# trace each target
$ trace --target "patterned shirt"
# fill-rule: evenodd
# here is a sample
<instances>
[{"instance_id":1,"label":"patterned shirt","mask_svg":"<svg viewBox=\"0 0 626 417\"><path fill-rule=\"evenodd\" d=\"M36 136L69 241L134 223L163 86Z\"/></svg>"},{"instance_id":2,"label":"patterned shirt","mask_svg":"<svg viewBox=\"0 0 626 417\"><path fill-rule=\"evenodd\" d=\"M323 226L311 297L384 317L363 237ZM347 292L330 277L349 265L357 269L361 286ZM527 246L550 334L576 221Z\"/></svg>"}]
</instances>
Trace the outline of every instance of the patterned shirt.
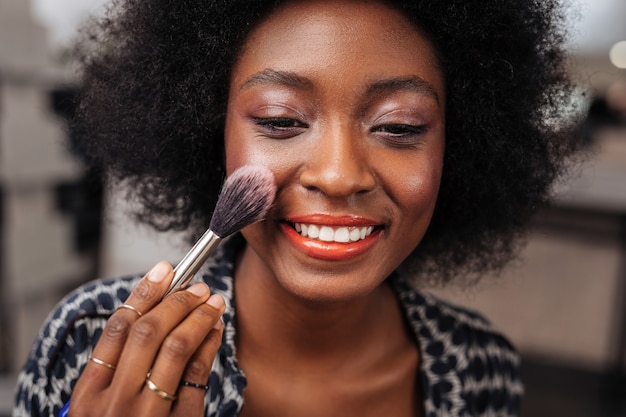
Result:
<instances>
[{"instance_id":1,"label":"patterned shirt","mask_svg":"<svg viewBox=\"0 0 626 417\"><path fill-rule=\"evenodd\" d=\"M418 290L399 274L395 273L389 278L415 337L420 353L419 376L426 417L458 417L518 416L523 390L520 375L520 363L518 354L508 341L478 314L449 304ZM13 417L57 416L64 403L68 401L75 384L105 326L107 319L128 296L141 277L133 277L95 281L76 290L64 298L47 318L18 379ZM205 417L236 417L243 406L243 393L247 379L237 363L235 340L236 329L233 296L233 262L243 240L238 238L226 241L195 280L203 280L226 300L223 340L207 383L210 387L205 400Z\"/></svg>"}]
</instances>

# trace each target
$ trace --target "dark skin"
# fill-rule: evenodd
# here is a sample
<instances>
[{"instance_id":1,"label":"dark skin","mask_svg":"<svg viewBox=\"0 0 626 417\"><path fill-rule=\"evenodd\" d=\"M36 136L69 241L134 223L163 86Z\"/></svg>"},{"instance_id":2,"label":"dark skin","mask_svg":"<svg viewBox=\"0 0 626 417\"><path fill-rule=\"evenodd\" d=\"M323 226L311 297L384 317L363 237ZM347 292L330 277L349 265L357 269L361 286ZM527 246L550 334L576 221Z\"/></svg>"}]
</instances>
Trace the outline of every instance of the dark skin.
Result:
<instances>
[{"instance_id":1,"label":"dark skin","mask_svg":"<svg viewBox=\"0 0 626 417\"><path fill-rule=\"evenodd\" d=\"M133 310L121 309L113 314L91 356L117 367L112 369L93 362L88 362L72 393L69 416L183 416L200 415L204 402L204 391L188 387L177 388L181 379L201 383L207 381L213 360L220 345L223 328L220 318L224 310L224 300L218 295L211 296L209 288L203 283L195 284L162 300L174 275L172 267L168 262L160 262L140 282L125 302L143 313L140 318ZM153 382L161 389L169 393L176 393L178 400L174 402L160 398L145 386L145 377L150 370Z\"/></svg>"},{"instance_id":2,"label":"dark skin","mask_svg":"<svg viewBox=\"0 0 626 417\"><path fill-rule=\"evenodd\" d=\"M363 305L361 310L352 311L350 317L344 316L343 306L311 305L304 308L306 315L316 315L315 323L306 322L308 332L303 334L304 321L297 306L287 305L278 300L267 300L267 308L242 309L238 316L238 360L247 377L248 387L244 393L245 403L241 416L378 416L382 415L405 416L421 416L422 412L417 374L419 355L409 332L402 324L403 318L389 286L381 287L379 305ZM260 291L259 285L242 285L238 289L238 299L252 297ZM267 314L262 321L255 318L255 314ZM240 274L247 272L245 267L240 267ZM363 320L367 320L368 326L363 326Z\"/></svg>"},{"instance_id":3,"label":"dark skin","mask_svg":"<svg viewBox=\"0 0 626 417\"><path fill-rule=\"evenodd\" d=\"M247 163L268 166L275 174L279 191L274 208L267 220L243 230L248 243L237 264L235 283L238 331L238 360L248 379L243 416L414 416L423 414L418 385L419 352L386 278L417 245L430 221L439 186L444 142L444 82L431 44L394 10L377 3L366 4L348 1L305 1L282 7L252 32L232 73L226 132L226 157L229 171ZM353 254L339 244L324 242L310 252L311 239L290 236L290 221L340 227L365 219L380 231L364 252Z\"/></svg>"},{"instance_id":4,"label":"dark skin","mask_svg":"<svg viewBox=\"0 0 626 417\"><path fill-rule=\"evenodd\" d=\"M234 279L237 327L237 358L248 379L242 416L423 416L419 382L419 350L386 279L419 244L431 220L440 185L445 139L445 82L432 44L398 12L379 2L305 0L284 5L263 21L249 36L232 71L225 133L226 165L229 173L242 165L255 164L268 167L275 175L278 191L268 218L243 230L247 243L237 259ZM141 318L127 308L114 313L93 355L118 367L114 370L89 362L72 395L70 416L106 415L202 416L204 391L178 385L181 379L204 384L223 335L219 320L225 306L220 296L211 296L205 284L197 284L160 301L173 275L170 264L160 263L158 282L144 278L126 302L143 312ZM161 390L179 395L177 402L160 398L143 384L146 373L151 369L153 381ZM304 235L301 228L331 231L329 236Z\"/></svg>"}]
</instances>

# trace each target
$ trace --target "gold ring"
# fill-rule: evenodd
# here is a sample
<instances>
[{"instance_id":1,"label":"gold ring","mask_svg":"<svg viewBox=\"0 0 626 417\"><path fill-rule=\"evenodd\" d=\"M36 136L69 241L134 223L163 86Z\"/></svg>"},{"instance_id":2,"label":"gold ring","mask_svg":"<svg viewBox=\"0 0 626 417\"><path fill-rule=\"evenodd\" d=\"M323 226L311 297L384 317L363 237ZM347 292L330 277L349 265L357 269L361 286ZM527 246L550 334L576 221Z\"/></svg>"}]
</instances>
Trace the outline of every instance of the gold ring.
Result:
<instances>
[{"instance_id":1,"label":"gold ring","mask_svg":"<svg viewBox=\"0 0 626 417\"><path fill-rule=\"evenodd\" d=\"M147 374L145 382L148 388L162 399L173 401L177 399L178 398L174 395L170 394L165 391L161 390L150 378L150 373Z\"/></svg>"},{"instance_id":2,"label":"gold ring","mask_svg":"<svg viewBox=\"0 0 626 417\"><path fill-rule=\"evenodd\" d=\"M134 312L140 317L143 315L138 309L131 305L127 304L122 304L116 309L118 310L123 308L126 309L130 310Z\"/></svg>"},{"instance_id":3,"label":"gold ring","mask_svg":"<svg viewBox=\"0 0 626 417\"><path fill-rule=\"evenodd\" d=\"M114 370L116 369L116 365L111 364L104 361L100 359L90 356L89 360L99 365L105 366L107 368Z\"/></svg>"}]
</instances>

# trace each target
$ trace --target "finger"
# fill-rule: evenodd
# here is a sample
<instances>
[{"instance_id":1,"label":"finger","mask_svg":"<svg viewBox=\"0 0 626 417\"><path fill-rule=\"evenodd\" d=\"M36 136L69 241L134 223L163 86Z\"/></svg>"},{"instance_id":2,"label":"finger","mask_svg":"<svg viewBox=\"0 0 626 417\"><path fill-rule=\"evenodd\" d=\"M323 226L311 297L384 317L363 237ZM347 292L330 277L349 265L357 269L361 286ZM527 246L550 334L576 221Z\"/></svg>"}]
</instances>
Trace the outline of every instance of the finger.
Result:
<instances>
[{"instance_id":1,"label":"finger","mask_svg":"<svg viewBox=\"0 0 626 417\"><path fill-rule=\"evenodd\" d=\"M140 317L136 312L128 309L119 309L108 320L102 335L94 349L91 359L86 365L77 388L82 389L83 385L87 384L96 392L104 390L110 383L132 325ZM146 312L159 302L166 287L173 276L173 270L170 264L166 262L159 262L136 286L126 303L140 311Z\"/></svg>"},{"instance_id":2,"label":"finger","mask_svg":"<svg viewBox=\"0 0 626 417\"><path fill-rule=\"evenodd\" d=\"M178 400L174 403L173 412L173 416L181 416L202 415L205 403L206 393L208 389L209 379L213 363L222 340L223 328L223 324L220 318L206 337L189 361L182 376L181 384L178 389ZM220 295L213 294L208 302L223 312L223 300ZM183 381L187 381L188 385L182 385Z\"/></svg>"},{"instance_id":3,"label":"finger","mask_svg":"<svg viewBox=\"0 0 626 417\"><path fill-rule=\"evenodd\" d=\"M201 381L208 379L216 349L209 350L204 348L203 343L208 340L215 346L219 345L220 331L214 329L221 326L220 317L224 310L224 303L222 297L218 295L214 295L189 314L182 323L172 330L163 342L152 368L148 385L143 389L148 402L149 414L162 412L164 408L171 406L163 401L177 392L183 371L187 368L193 377ZM202 405L204 390L200 390L194 403ZM158 395L162 392L168 393L166 397ZM155 385L159 389L155 391ZM184 392L183 397L188 396Z\"/></svg>"},{"instance_id":4,"label":"finger","mask_svg":"<svg viewBox=\"0 0 626 417\"><path fill-rule=\"evenodd\" d=\"M146 314L160 302L174 276L173 266L164 260L155 265L151 271L141 280L133 290L123 305L132 307L129 309L119 309L117 313L123 314L133 322L141 316Z\"/></svg>"},{"instance_id":5,"label":"finger","mask_svg":"<svg viewBox=\"0 0 626 417\"><path fill-rule=\"evenodd\" d=\"M177 338L162 347L163 342L173 329L182 325L191 312L199 306L205 303L209 297L210 291L207 285L203 283L197 283L182 291L178 291L169 296L134 324L130 331L111 385L124 390L121 394L134 395L143 388L146 375L153 366L158 352L164 348L169 351L176 348ZM179 343L181 350L187 347ZM198 336L201 340L205 333ZM194 329L186 331L192 333Z\"/></svg>"},{"instance_id":6,"label":"finger","mask_svg":"<svg viewBox=\"0 0 626 417\"><path fill-rule=\"evenodd\" d=\"M172 401L162 398L151 392L152 398L142 393L147 371L150 365L138 372L128 374L124 359L132 346L136 345L129 334L129 338L121 357L112 383L102 396L90 390L83 389L73 393L72 398L72 411L77 411L77 415L87 415L92 411L98 400L105 399L103 406L112 415L119 415L129 410L123 404L137 403L135 397L139 395L142 411L151 410L147 415L155 415L152 410L158 413L168 412L172 405ZM158 328L163 330L163 336L157 337L155 352L145 349L143 356L148 357L151 364L164 337L169 333L168 328L180 326L187 327L187 332L194 334L195 328L200 328L207 317L221 316L221 311L202 314L194 313L194 306L203 306L203 311L210 307L204 303L209 297L210 292L206 284L196 284L185 291L181 291L145 315L141 320L153 321L157 317ZM191 340L192 344L196 346L200 344L201 340ZM167 393L157 385L157 391ZM203 337L200 332L195 338L200 339ZM128 375L136 375L134 382ZM202 316L206 318L202 321L198 316ZM85 409L86 403L91 405ZM109 399L115 398L116 402ZM191 309L191 314L187 311ZM180 368L184 368L184 363Z\"/></svg>"}]
</instances>

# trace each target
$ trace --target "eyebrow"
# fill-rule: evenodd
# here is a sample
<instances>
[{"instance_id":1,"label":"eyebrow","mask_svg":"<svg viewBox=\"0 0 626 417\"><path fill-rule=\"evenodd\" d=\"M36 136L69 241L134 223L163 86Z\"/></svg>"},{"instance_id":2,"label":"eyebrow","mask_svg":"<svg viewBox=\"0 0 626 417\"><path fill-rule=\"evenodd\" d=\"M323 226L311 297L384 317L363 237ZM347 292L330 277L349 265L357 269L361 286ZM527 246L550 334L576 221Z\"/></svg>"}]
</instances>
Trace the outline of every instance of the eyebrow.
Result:
<instances>
[{"instance_id":1,"label":"eyebrow","mask_svg":"<svg viewBox=\"0 0 626 417\"><path fill-rule=\"evenodd\" d=\"M375 82L368 87L367 92L368 95L376 95L401 90L409 90L432 97L438 104L440 101L440 97L433 85L422 78L415 76L409 77L400 77L381 80ZM309 89L313 87L313 82L292 72L269 69L265 69L254 74L245 81L240 87L240 91L258 85L280 85L303 89Z\"/></svg>"},{"instance_id":2,"label":"eyebrow","mask_svg":"<svg viewBox=\"0 0 626 417\"><path fill-rule=\"evenodd\" d=\"M375 82L368 88L367 95L374 95L401 90L409 90L432 97L438 104L440 101L440 97L433 85L420 77L414 76L409 77L402 77L387 79Z\"/></svg>"},{"instance_id":3,"label":"eyebrow","mask_svg":"<svg viewBox=\"0 0 626 417\"><path fill-rule=\"evenodd\" d=\"M240 87L240 91L257 85L272 84L303 89L309 89L313 86L310 80L299 76L293 72L281 71L270 69L266 69L251 75Z\"/></svg>"}]
</instances>

